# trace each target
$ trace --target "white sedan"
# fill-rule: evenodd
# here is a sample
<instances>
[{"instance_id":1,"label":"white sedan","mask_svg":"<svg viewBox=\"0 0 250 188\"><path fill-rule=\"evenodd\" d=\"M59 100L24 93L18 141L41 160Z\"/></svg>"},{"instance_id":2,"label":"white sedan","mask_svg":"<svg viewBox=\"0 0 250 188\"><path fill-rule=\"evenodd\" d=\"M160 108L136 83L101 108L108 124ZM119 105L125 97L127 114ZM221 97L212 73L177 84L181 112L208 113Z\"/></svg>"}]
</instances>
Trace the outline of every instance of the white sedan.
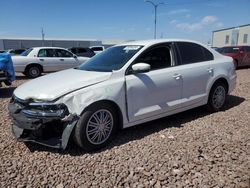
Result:
<instances>
[{"instance_id":1,"label":"white sedan","mask_svg":"<svg viewBox=\"0 0 250 188\"><path fill-rule=\"evenodd\" d=\"M31 48L21 54L21 56L15 56L12 58L15 71L17 72L21 72L27 76L31 78L35 78L41 75L42 72L52 72L66 69L76 67L88 60L90 58L82 57L78 57L64 48L50 47L34 47L36 48Z\"/></svg>"},{"instance_id":2,"label":"white sedan","mask_svg":"<svg viewBox=\"0 0 250 188\"><path fill-rule=\"evenodd\" d=\"M151 40L149 41L137 41L119 45L109 48L86 62L76 69L70 69L41 77L19 86L15 91L9 106L10 113L14 120L12 127L13 133L18 140L23 141L36 142L47 146L65 148L69 139L73 137L77 144L86 150L95 150L108 144L116 133L119 128L125 128L167 116L206 104L211 111L218 111L223 109L227 96L236 86L236 74L233 59L222 55L196 42L187 40Z\"/></svg>"}]
</instances>

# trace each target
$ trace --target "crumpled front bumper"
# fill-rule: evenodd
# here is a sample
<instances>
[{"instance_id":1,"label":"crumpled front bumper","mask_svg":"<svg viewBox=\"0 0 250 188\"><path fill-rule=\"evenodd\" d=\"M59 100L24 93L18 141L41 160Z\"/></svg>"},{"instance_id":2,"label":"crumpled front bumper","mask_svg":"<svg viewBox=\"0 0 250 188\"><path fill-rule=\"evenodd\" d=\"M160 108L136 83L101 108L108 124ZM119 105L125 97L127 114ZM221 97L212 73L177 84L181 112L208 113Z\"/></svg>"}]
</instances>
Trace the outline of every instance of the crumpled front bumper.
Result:
<instances>
[{"instance_id":1,"label":"crumpled front bumper","mask_svg":"<svg viewBox=\"0 0 250 188\"><path fill-rule=\"evenodd\" d=\"M9 112L12 118L12 122L11 129L13 134L18 141L28 142L32 142L51 147L55 148L66 149L72 132L79 118L77 116L69 115L68 118L61 119L57 117L51 118L53 117L45 118L27 117L22 111L15 103L9 103Z\"/></svg>"}]
</instances>

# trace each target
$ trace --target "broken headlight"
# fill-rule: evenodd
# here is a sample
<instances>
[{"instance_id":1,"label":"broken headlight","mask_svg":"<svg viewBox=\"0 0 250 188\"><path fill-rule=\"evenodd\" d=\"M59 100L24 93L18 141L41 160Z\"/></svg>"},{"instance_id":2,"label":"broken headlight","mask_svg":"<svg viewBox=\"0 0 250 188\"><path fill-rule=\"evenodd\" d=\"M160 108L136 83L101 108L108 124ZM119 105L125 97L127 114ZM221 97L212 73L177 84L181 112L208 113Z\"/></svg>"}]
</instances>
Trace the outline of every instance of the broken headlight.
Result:
<instances>
[{"instance_id":1,"label":"broken headlight","mask_svg":"<svg viewBox=\"0 0 250 188\"><path fill-rule=\"evenodd\" d=\"M29 103L27 107L25 107L22 111L26 116L38 118L62 118L68 115L68 110L66 106L67 105L62 104L44 103L35 102L33 103Z\"/></svg>"}]
</instances>

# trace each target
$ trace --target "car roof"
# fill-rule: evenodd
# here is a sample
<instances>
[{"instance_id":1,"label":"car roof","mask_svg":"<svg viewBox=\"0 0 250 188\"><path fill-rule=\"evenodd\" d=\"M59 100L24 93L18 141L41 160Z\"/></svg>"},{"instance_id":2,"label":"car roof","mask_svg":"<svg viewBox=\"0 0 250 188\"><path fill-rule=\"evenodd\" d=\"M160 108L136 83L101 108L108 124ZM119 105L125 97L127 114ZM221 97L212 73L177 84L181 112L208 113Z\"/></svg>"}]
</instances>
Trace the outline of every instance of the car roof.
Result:
<instances>
[{"instance_id":1,"label":"car roof","mask_svg":"<svg viewBox=\"0 0 250 188\"><path fill-rule=\"evenodd\" d=\"M246 47L250 47L250 46L244 45L241 45L237 46L225 46L221 48L237 48Z\"/></svg>"},{"instance_id":2,"label":"car roof","mask_svg":"<svg viewBox=\"0 0 250 188\"><path fill-rule=\"evenodd\" d=\"M81 49L90 49L87 47L71 47L67 49L75 49L73 48L78 49L76 48Z\"/></svg>"},{"instance_id":3,"label":"car roof","mask_svg":"<svg viewBox=\"0 0 250 188\"><path fill-rule=\"evenodd\" d=\"M129 45L134 45L149 46L156 44L168 42L190 42L202 45L203 47L204 45L196 41L184 39L153 39L151 40L147 40L133 41L121 44L116 45L118 46Z\"/></svg>"},{"instance_id":4,"label":"car roof","mask_svg":"<svg viewBox=\"0 0 250 188\"><path fill-rule=\"evenodd\" d=\"M64 49L65 51L65 48L59 47L33 47L33 49L39 49L37 50L42 49Z\"/></svg>"}]
</instances>

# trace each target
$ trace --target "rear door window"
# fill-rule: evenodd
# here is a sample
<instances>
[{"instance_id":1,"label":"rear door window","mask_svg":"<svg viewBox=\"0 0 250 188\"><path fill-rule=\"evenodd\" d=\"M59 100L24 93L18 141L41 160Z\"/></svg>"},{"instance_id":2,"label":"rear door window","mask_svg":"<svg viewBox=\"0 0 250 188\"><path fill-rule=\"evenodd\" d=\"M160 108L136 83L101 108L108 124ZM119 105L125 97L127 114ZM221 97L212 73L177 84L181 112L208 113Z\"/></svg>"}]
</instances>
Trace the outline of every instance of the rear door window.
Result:
<instances>
[{"instance_id":1,"label":"rear door window","mask_svg":"<svg viewBox=\"0 0 250 188\"><path fill-rule=\"evenodd\" d=\"M198 63L199 62L209 61L214 59L213 54L208 50L200 45L194 43L188 42L177 42L177 47L181 63L182 64Z\"/></svg>"},{"instance_id":2,"label":"rear door window","mask_svg":"<svg viewBox=\"0 0 250 188\"><path fill-rule=\"evenodd\" d=\"M56 54L54 49L41 49L40 51L39 49L38 57L56 57Z\"/></svg>"},{"instance_id":3,"label":"rear door window","mask_svg":"<svg viewBox=\"0 0 250 188\"><path fill-rule=\"evenodd\" d=\"M73 55L69 52L65 50L61 49L57 49L55 50L56 52L56 56L59 57L73 57Z\"/></svg>"}]
</instances>

